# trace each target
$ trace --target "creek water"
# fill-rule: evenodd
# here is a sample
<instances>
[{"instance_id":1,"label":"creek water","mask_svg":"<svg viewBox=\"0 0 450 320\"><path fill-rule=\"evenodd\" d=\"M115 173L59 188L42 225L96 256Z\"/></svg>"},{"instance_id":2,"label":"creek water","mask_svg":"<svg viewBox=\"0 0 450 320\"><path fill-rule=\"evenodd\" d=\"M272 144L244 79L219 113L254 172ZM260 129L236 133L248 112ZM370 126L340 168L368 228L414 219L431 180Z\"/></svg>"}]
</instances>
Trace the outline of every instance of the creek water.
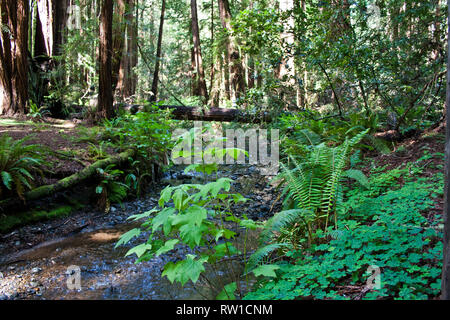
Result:
<instances>
[{"instance_id":1,"label":"creek water","mask_svg":"<svg viewBox=\"0 0 450 320\"><path fill-rule=\"evenodd\" d=\"M69 237L44 242L33 248L21 251L10 256L0 267L0 299L47 299L51 300L66 299L100 300L109 299L162 299L167 300L214 299L226 284L231 282L244 272L242 258L230 259L213 268L207 268L205 273L195 285L190 281L184 286L170 283L166 278L161 276L165 264L170 261L176 262L184 258L186 254L197 253L186 247L180 247L174 251L146 262L135 264L135 256L124 256L131 247L146 241L145 233L123 247L113 248L122 234L133 228L137 227L139 223L122 223L114 227L88 231ZM241 232L233 244L242 252L245 241L248 250L256 248L257 234ZM68 270L72 266L80 267L80 288L74 290L67 282L74 277ZM246 282L242 280L240 284L245 292Z\"/></svg>"}]
</instances>

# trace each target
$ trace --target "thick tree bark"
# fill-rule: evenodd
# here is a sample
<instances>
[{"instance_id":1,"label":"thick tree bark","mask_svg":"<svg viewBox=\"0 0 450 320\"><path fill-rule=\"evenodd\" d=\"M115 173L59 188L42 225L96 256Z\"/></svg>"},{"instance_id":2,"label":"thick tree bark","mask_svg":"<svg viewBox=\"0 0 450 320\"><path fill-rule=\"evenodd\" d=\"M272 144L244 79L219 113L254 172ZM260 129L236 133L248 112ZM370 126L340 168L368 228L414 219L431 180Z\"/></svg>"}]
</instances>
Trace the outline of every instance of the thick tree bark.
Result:
<instances>
[{"instance_id":1,"label":"thick tree bark","mask_svg":"<svg viewBox=\"0 0 450 320\"><path fill-rule=\"evenodd\" d=\"M29 8L28 0L1 0L0 5L1 21L2 27L0 40L0 114L6 114L10 115L18 113L23 113L26 111L28 102L28 30Z\"/></svg>"},{"instance_id":2,"label":"thick tree bark","mask_svg":"<svg viewBox=\"0 0 450 320\"><path fill-rule=\"evenodd\" d=\"M68 0L37 0L37 18L38 24L36 41L44 41L45 49L45 55L50 57L62 54L61 53L61 47L64 42L65 32L64 34L67 21L67 16ZM40 45L36 53L40 55L44 54Z\"/></svg>"},{"instance_id":3,"label":"thick tree bark","mask_svg":"<svg viewBox=\"0 0 450 320\"><path fill-rule=\"evenodd\" d=\"M122 58L119 73L119 79L117 87L119 94L122 98L124 100L134 95L136 90L137 78L134 68L136 67L138 62L137 33L138 32L137 17L138 8L136 0L126 0L127 4L127 10L125 15L127 39L126 42L126 53L122 55Z\"/></svg>"},{"instance_id":4,"label":"thick tree bark","mask_svg":"<svg viewBox=\"0 0 450 320\"><path fill-rule=\"evenodd\" d=\"M96 116L97 120L104 119L110 119L113 115L113 105L112 82L112 31L113 9L113 0L103 0L102 3L100 18L100 37L99 60L100 69L99 72L99 92L98 107Z\"/></svg>"},{"instance_id":5,"label":"thick tree bark","mask_svg":"<svg viewBox=\"0 0 450 320\"><path fill-rule=\"evenodd\" d=\"M112 90L114 93L118 84L119 78L120 68L124 50L125 44L125 39L126 25L124 22L124 18L126 10L126 4L125 0L117 0L115 3L115 8L113 18L113 36L112 34L113 41L112 48L113 46L112 55Z\"/></svg>"},{"instance_id":6,"label":"thick tree bark","mask_svg":"<svg viewBox=\"0 0 450 320\"><path fill-rule=\"evenodd\" d=\"M156 60L153 80L152 85L152 90L151 90L153 94L151 98L151 101L155 102L157 100L158 90L159 76L160 64L162 56L162 46L163 32L165 15L166 1L167 0L162 0L161 12L159 29L157 47Z\"/></svg>"},{"instance_id":7,"label":"thick tree bark","mask_svg":"<svg viewBox=\"0 0 450 320\"><path fill-rule=\"evenodd\" d=\"M206 83L201 50L200 39L200 35L198 22L197 5L197 0L191 0L191 13L192 17L191 21L192 25L191 26L193 41L193 57L195 62L196 68L196 79L198 86L199 91L199 95L205 98L205 102L209 101L208 100L208 95Z\"/></svg>"},{"instance_id":8,"label":"thick tree bark","mask_svg":"<svg viewBox=\"0 0 450 320\"><path fill-rule=\"evenodd\" d=\"M227 61L226 65L229 65L231 85L233 89L235 97L237 98L241 96L245 91L245 74L240 55L238 48L234 44L234 39L230 36L229 36L226 43L227 49ZM222 25L222 27L228 31L231 31L231 19L232 17L228 0L219 0L219 13Z\"/></svg>"},{"instance_id":9,"label":"thick tree bark","mask_svg":"<svg viewBox=\"0 0 450 320\"><path fill-rule=\"evenodd\" d=\"M443 263L441 287L441 299L446 300L450 300L450 187L449 189L450 177L450 106L450 77L448 72L450 65L450 51L448 49L447 72L447 83L446 106L446 136L445 159L445 171L444 204L444 227L443 250ZM448 0L448 16L450 21L450 0ZM449 24L449 32L450 30L450 22ZM447 47L450 49L450 46Z\"/></svg>"}]
</instances>

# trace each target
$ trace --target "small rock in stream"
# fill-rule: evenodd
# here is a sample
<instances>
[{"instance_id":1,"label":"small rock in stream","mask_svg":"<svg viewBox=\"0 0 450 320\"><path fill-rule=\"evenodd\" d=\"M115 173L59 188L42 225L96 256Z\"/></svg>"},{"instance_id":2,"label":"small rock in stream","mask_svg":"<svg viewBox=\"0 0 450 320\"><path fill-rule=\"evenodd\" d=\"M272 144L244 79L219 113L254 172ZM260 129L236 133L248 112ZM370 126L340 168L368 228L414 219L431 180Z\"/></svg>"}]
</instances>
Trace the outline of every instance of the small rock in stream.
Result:
<instances>
[{"instance_id":1,"label":"small rock in stream","mask_svg":"<svg viewBox=\"0 0 450 320\"><path fill-rule=\"evenodd\" d=\"M42 268L36 267L32 269L31 272L32 274L36 274L41 272L42 270Z\"/></svg>"}]
</instances>

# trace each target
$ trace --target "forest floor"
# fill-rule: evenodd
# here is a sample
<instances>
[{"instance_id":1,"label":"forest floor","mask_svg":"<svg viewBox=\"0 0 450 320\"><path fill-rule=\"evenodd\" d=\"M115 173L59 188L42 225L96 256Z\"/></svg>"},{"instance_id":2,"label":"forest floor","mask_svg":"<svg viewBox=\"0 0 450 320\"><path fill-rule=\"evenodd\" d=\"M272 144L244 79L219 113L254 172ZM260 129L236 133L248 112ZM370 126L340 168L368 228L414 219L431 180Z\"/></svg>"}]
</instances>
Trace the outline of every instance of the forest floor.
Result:
<instances>
[{"instance_id":1,"label":"forest floor","mask_svg":"<svg viewBox=\"0 0 450 320\"><path fill-rule=\"evenodd\" d=\"M48 172L45 175L36 177L35 186L45 185L54 183L58 180L76 173L97 160L99 150L95 151L99 146L96 137L89 135L89 128L85 124L81 125L69 120L62 120L46 118L45 122L34 122L26 119L22 120L3 118L0 118L0 136L6 134L16 140L24 138L28 139L24 144L39 144L48 148L51 151L46 159ZM106 148L103 152L107 155L115 155L114 151L110 148Z\"/></svg>"},{"instance_id":2,"label":"forest floor","mask_svg":"<svg viewBox=\"0 0 450 320\"><path fill-rule=\"evenodd\" d=\"M80 131L76 124L71 121L66 121L53 119L45 123L37 123L29 121L20 121L0 118L0 135L7 134L16 139L30 137L26 144L38 143L64 155L51 155L48 160L51 164L52 175L47 174L42 177L37 176L36 186L55 183L60 179L76 173L96 160L88 149L93 148L96 137L89 137L84 130ZM114 224L109 218L104 219L104 213L98 210L94 212L91 206L77 211L68 217L39 223L39 227L34 228L33 224L24 228L31 228L25 232L18 232L17 228L0 236L0 255L28 248L51 238L73 234L95 224L103 225ZM405 163L418 161L425 153L444 153L445 143L444 144L445 126L441 126L418 137L408 139L395 146L395 152L385 155L381 154L375 155L366 154L365 165L362 170L367 176L373 167L383 167L385 172L394 169ZM423 177L433 177L439 170L439 165L443 164L442 159L434 157L429 159L424 166ZM441 214L443 207L443 199L441 196L436 203L435 210L429 214ZM114 155L114 150L107 149L105 154ZM272 207L272 203L265 203L265 207ZM74 192L84 192L83 187ZM122 220L119 214L117 224ZM402 184L401 176L398 183ZM152 193L152 198L158 195ZM67 154L72 154L72 156L64 156ZM247 193L252 192L246 189Z\"/></svg>"},{"instance_id":3,"label":"forest floor","mask_svg":"<svg viewBox=\"0 0 450 320\"><path fill-rule=\"evenodd\" d=\"M418 137L410 138L396 145L395 152L385 155L379 155L372 157L370 165L363 167L362 171L368 176L370 171L373 167L382 167L385 172L395 169L407 163L412 163L416 162L427 154L429 155L438 153L443 155L445 151L445 124L441 124L439 127L426 131ZM443 173L442 169L444 164L444 157L431 157L421 165L423 171L420 176L426 178L434 177L438 172ZM426 214L429 221L434 220L434 216L438 215L442 215L444 203L443 195L436 198L435 207ZM404 180L400 176L398 180L399 185L404 185Z\"/></svg>"},{"instance_id":4,"label":"forest floor","mask_svg":"<svg viewBox=\"0 0 450 320\"><path fill-rule=\"evenodd\" d=\"M102 230L115 230L125 225L127 216L145 211L155 206L159 197L159 192L165 185L186 182L191 178L183 174L181 170L175 168L166 174L165 178L149 188L149 193L141 199L129 199L121 206L113 205L108 215L91 205L85 206L67 216L29 224L16 228L0 235L0 277L11 277L11 291L7 294L7 298L24 298L42 291L43 286L34 286L27 283L36 278L35 270L45 269L44 262L37 263L27 259L23 253L37 248L46 243ZM51 167L56 175L38 182L42 184L53 183L65 176L75 173L96 160L89 150L95 141L95 137L78 128L75 124L69 121L63 121L52 123L35 123L27 121L16 122L8 119L0 119L0 135L7 133L15 139L31 136L29 143L40 143L55 151L72 155L72 158L55 156L52 160L60 165ZM427 154L444 153L445 141L445 127L441 126L418 137L408 139L396 145L394 151L388 155L365 154L363 171L367 174L375 167L388 171L407 163L415 162ZM225 172L221 173L237 181L236 191L253 200L250 204L238 209L253 219L265 220L280 208L280 203L276 201L278 193L270 181L259 176L253 167L241 169L239 173ZM423 169L421 176L432 177L442 170L443 158L431 157L421 164ZM441 215L443 210L443 197L436 198L434 209L424 213L430 221L434 216ZM116 242L118 235L106 239L110 251L109 243ZM85 193L82 188L70 192ZM106 150L106 154L113 154L113 150ZM398 182L402 184L401 176Z\"/></svg>"},{"instance_id":5,"label":"forest floor","mask_svg":"<svg viewBox=\"0 0 450 320\"><path fill-rule=\"evenodd\" d=\"M129 216L150 210L156 206L159 198L159 193L165 186L183 183L193 183L196 178L186 174L179 168L173 168L156 184L152 185L147 194L139 199L130 199L121 205L114 205L108 215L89 205L68 217L24 226L0 237L0 299L76 299L182 299L201 298L190 285L185 288L170 285L167 280L160 277L160 272L167 261L175 261L184 255L191 252L188 247L180 247L177 251L145 263L134 265L134 256L123 257L130 247L144 241L145 235L136 239L125 248L114 249L114 244L123 233L137 226L127 221ZM226 171L222 171L218 174L236 180L232 188L250 199L249 203L236 205L232 210L239 215L246 214L250 218L256 220L266 220L281 207L277 198L277 193L269 178L260 175L254 166L247 166L240 168L230 168ZM89 288L80 292L67 290L65 286L66 268L70 265L82 265L83 288ZM210 288L202 288L212 300L218 293L213 294L209 293ZM238 236L235 246L240 249L244 241ZM224 266L221 274L225 275L231 268ZM225 281L226 276L213 282ZM253 237L255 247L258 238Z\"/></svg>"}]
</instances>

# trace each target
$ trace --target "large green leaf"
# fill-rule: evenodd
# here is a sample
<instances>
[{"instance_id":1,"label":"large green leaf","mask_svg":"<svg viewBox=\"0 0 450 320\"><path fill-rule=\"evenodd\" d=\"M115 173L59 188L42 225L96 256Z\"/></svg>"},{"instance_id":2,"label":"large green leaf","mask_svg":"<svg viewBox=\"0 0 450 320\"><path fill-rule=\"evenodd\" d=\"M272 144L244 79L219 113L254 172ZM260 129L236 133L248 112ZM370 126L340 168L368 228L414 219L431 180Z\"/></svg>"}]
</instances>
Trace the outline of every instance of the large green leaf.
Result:
<instances>
[{"instance_id":1,"label":"large green leaf","mask_svg":"<svg viewBox=\"0 0 450 320\"><path fill-rule=\"evenodd\" d=\"M137 237L141 234L141 230L140 228L136 228L129 231L122 235L117 243L116 242L115 248L119 247L121 245L129 242L132 238Z\"/></svg>"},{"instance_id":2,"label":"large green leaf","mask_svg":"<svg viewBox=\"0 0 450 320\"><path fill-rule=\"evenodd\" d=\"M192 255L187 255L186 259L175 264L172 262L167 263L161 276L166 276L170 282L179 282L183 285L187 283L190 279L194 283L196 283L201 273L205 271L203 264L207 261L206 256L196 260L196 256Z\"/></svg>"},{"instance_id":3,"label":"large green leaf","mask_svg":"<svg viewBox=\"0 0 450 320\"><path fill-rule=\"evenodd\" d=\"M162 225L163 225L165 234L166 234L171 231L170 230L170 226L169 217L170 217L174 214L176 210L173 208L165 208L157 215L153 218L152 223L152 232L154 232Z\"/></svg>"},{"instance_id":4,"label":"large green leaf","mask_svg":"<svg viewBox=\"0 0 450 320\"><path fill-rule=\"evenodd\" d=\"M156 251L156 256L158 256L162 254L166 253L174 249L175 245L179 243L179 240L177 239L172 239L167 241L166 240L165 244Z\"/></svg>"},{"instance_id":5,"label":"large green leaf","mask_svg":"<svg viewBox=\"0 0 450 320\"><path fill-rule=\"evenodd\" d=\"M236 282L232 282L232 283L226 285L219 295L215 298L218 300L236 300L236 298L234 294L236 292L237 288L237 284Z\"/></svg>"},{"instance_id":6,"label":"large green leaf","mask_svg":"<svg viewBox=\"0 0 450 320\"><path fill-rule=\"evenodd\" d=\"M263 276L276 278L276 275L275 271L281 268L277 265L260 265L260 266L256 268L252 271L255 275L256 276Z\"/></svg>"},{"instance_id":7,"label":"large green leaf","mask_svg":"<svg viewBox=\"0 0 450 320\"><path fill-rule=\"evenodd\" d=\"M178 189L173 193L172 200L173 198L175 208L179 210L182 210L183 202L184 192L182 189Z\"/></svg>"},{"instance_id":8,"label":"large green leaf","mask_svg":"<svg viewBox=\"0 0 450 320\"><path fill-rule=\"evenodd\" d=\"M131 249L127 252L125 256L128 256L132 254L136 254L138 258L139 258L149 250L153 249L151 244L143 243Z\"/></svg>"},{"instance_id":9,"label":"large green leaf","mask_svg":"<svg viewBox=\"0 0 450 320\"><path fill-rule=\"evenodd\" d=\"M171 220L171 225L176 226L188 224L194 224L199 227L202 223L207 217L207 211L206 209L199 206L191 206L184 212L172 217Z\"/></svg>"},{"instance_id":10,"label":"large green leaf","mask_svg":"<svg viewBox=\"0 0 450 320\"><path fill-rule=\"evenodd\" d=\"M184 224L180 229L180 236L183 242L189 245L190 248L194 248L196 246L200 245L203 233L209 229L204 225L198 226L197 225L193 223L188 223L190 224Z\"/></svg>"}]
</instances>

